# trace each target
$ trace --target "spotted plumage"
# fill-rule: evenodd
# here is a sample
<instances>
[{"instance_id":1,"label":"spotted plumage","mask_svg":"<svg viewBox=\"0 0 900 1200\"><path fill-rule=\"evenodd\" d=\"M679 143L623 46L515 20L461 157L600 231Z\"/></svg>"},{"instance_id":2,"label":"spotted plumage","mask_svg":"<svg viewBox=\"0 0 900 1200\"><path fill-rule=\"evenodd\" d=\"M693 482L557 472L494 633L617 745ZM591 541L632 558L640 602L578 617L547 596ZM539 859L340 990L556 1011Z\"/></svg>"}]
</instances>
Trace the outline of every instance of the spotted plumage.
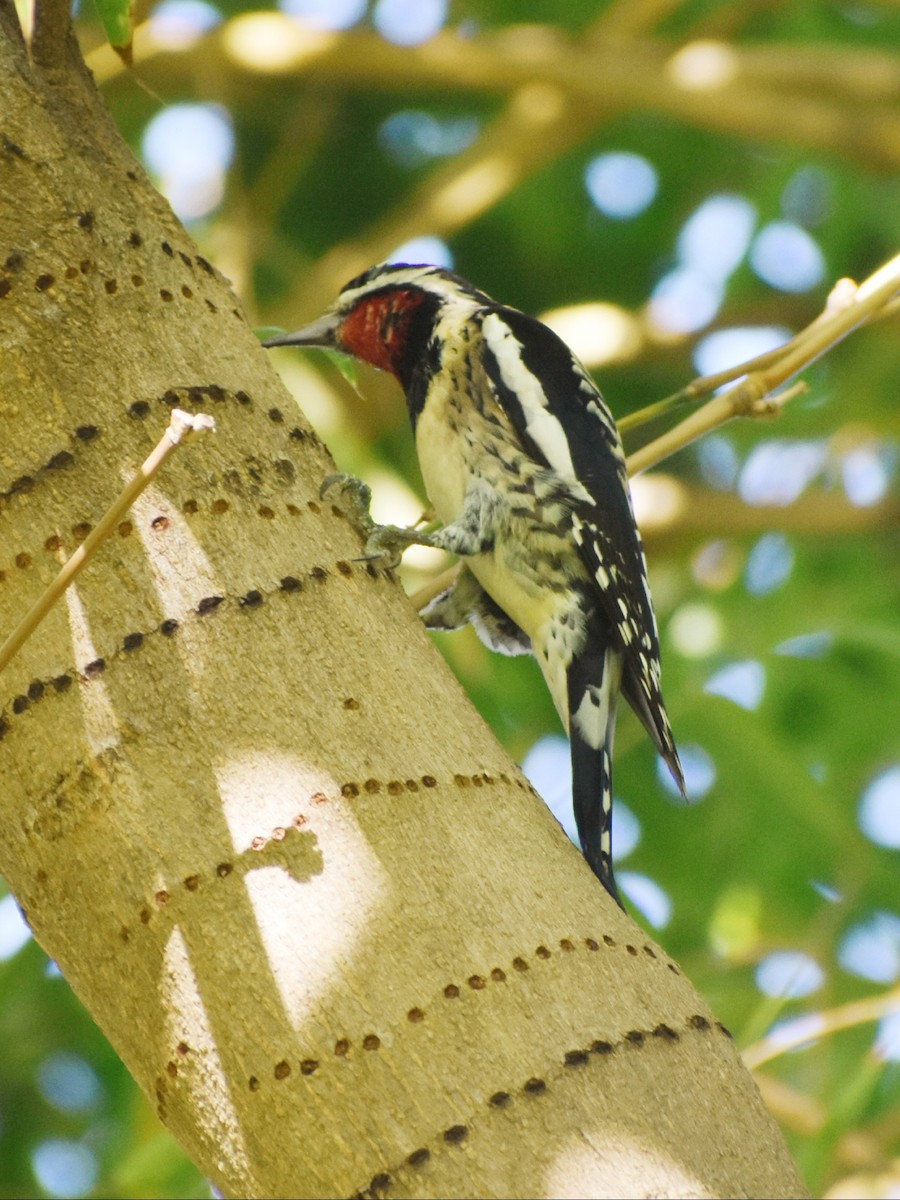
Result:
<instances>
[{"instance_id":1,"label":"spotted plumage","mask_svg":"<svg viewBox=\"0 0 900 1200\"><path fill-rule=\"evenodd\" d=\"M505 653L534 653L571 741L574 811L585 858L604 885L621 904L613 877L611 844L612 754L617 698L620 690L648 731L682 792L683 776L660 689L659 648L642 547L632 511L624 454L615 423L592 379L557 335L535 318L500 304L453 273L431 266L381 264L346 284L333 307L315 323L266 344L334 347L395 374L405 391L425 486L443 528L428 536L409 531L378 532L371 545L386 549L418 542L441 546L465 559L457 582L428 606L422 616L431 628L451 629L470 621L488 646Z\"/></svg>"}]
</instances>

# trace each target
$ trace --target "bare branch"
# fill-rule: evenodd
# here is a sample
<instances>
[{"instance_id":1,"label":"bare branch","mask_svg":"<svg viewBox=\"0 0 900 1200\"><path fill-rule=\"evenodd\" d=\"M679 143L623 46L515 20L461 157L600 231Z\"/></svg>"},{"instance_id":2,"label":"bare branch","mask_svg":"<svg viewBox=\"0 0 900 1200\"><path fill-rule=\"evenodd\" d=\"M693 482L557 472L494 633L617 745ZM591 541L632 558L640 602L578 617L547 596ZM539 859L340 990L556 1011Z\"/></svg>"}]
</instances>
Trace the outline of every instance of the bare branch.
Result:
<instances>
[{"instance_id":1,"label":"bare branch","mask_svg":"<svg viewBox=\"0 0 900 1200\"><path fill-rule=\"evenodd\" d=\"M799 384L775 396L777 390L833 347L853 330L879 316L886 307L893 305L900 293L900 255L897 255L857 287L849 281L841 280L832 292L824 312L794 338L777 350L717 375L699 378L681 392L651 408L654 416L684 396L696 397L707 394L726 379L744 375L743 379L705 405L665 434L634 453L628 459L629 474L634 475L654 465L698 438L737 416L775 416L786 402L803 390L805 385Z\"/></svg>"},{"instance_id":2,"label":"bare branch","mask_svg":"<svg viewBox=\"0 0 900 1200\"><path fill-rule=\"evenodd\" d=\"M881 995L847 1003L832 1009L809 1015L807 1019L801 1017L796 1020L793 1031L782 1029L774 1036L766 1037L746 1049L742 1055L745 1065L752 1070L816 1038L821 1038L858 1025L879 1020L890 1013L900 1010L900 988L895 987Z\"/></svg>"},{"instance_id":3,"label":"bare branch","mask_svg":"<svg viewBox=\"0 0 900 1200\"><path fill-rule=\"evenodd\" d=\"M449 236L481 215L547 162L552 161L585 138L616 110L604 103L585 105L555 84L548 85L523 77L504 107L470 148L436 169L394 209L351 242L335 246L299 278L298 291L289 307L301 317L318 311L349 278L372 263L382 260L395 246L419 231L442 237ZM608 9L586 32L587 39L600 38L611 15ZM295 156L294 144L285 144L285 151ZM649 10L660 0L646 0ZM290 171L282 170L282 177L290 178Z\"/></svg>"},{"instance_id":4,"label":"bare branch","mask_svg":"<svg viewBox=\"0 0 900 1200\"><path fill-rule=\"evenodd\" d=\"M682 6L683 0L613 0L588 32L588 36L597 44L604 39L618 38L623 41L637 37L655 28L676 9Z\"/></svg>"},{"instance_id":5,"label":"bare branch","mask_svg":"<svg viewBox=\"0 0 900 1200\"><path fill-rule=\"evenodd\" d=\"M725 536L756 536L776 528L786 533L827 537L874 531L889 532L896 530L900 521L900 504L891 498L868 506L854 505L841 495L814 489L787 506L747 504L737 495L688 485L664 475L666 487L678 489L672 495L673 502L663 514L650 513L640 526L645 547L655 550L680 540L695 543L699 540ZM461 565L456 563L430 578L409 596L418 612L453 583Z\"/></svg>"},{"instance_id":6,"label":"bare branch","mask_svg":"<svg viewBox=\"0 0 900 1200\"><path fill-rule=\"evenodd\" d=\"M300 27L284 18L278 79L317 80L350 88L399 87L505 93L536 84L558 88L579 110L612 108L657 113L704 128L840 152L884 170L896 170L900 137L895 73L884 71L884 53L866 49L854 53L851 85L834 84L833 58L816 47L794 46L766 59L760 50L725 41L676 43L654 38L592 39L590 31L579 38L563 37L544 27L512 27L500 33L467 38L447 30L414 51L390 44L375 34L362 31L331 37ZM239 47L248 37L250 20L274 20L269 13L246 15L224 25L192 52L159 61L170 87L199 70L198 63L241 69L256 77L258 68ZM98 52L89 64L105 81L119 74L114 55ZM136 60L146 63L158 50L146 36L136 41ZM804 61L803 88L796 85L792 62L801 53ZM869 90L862 102L859 81L870 61Z\"/></svg>"},{"instance_id":7,"label":"bare branch","mask_svg":"<svg viewBox=\"0 0 900 1200\"><path fill-rule=\"evenodd\" d=\"M896 85L883 69L883 54L862 49L854 57L854 78L872 61L872 94L864 107L852 103L853 95L829 97L824 86L833 68L830 58L817 58L819 48L790 47L791 56L802 49L810 91L797 91L790 68L737 45L716 42L723 69L715 79L698 74L684 54L693 48L633 36L664 16L668 0L645 0L639 5L613 5L576 40L558 36L547 28L513 27L498 35L468 38L446 31L416 50L398 47L369 32L327 35L283 18L278 80L301 82L320 80L348 88L409 86L430 89L507 93L507 105L469 150L440 166L405 201L351 241L334 247L308 270L298 270L295 294L281 302L299 321L318 312L346 280L418 232L447 237L497 203L548 161L553 161L622 109L661 112L683 121L736 134L839 150L894 170L900 141L900 120L891 106ZM201 55L205 78L231 78L236 68L256 77L258 68L241 47L248 45L249 22L265 20L270 39L275 13L243 15L180 56L159 55L148 26L136 32L135 59L142 64L142 76L157 88L174 87L200 69L196 56ZM124 68L108 46L89 56L89 64L99 80L113 80ZM275 173L286 180L291 174L284 168ZM786 107L780 90L792 94Z\"/></svg>"}]
</instances>

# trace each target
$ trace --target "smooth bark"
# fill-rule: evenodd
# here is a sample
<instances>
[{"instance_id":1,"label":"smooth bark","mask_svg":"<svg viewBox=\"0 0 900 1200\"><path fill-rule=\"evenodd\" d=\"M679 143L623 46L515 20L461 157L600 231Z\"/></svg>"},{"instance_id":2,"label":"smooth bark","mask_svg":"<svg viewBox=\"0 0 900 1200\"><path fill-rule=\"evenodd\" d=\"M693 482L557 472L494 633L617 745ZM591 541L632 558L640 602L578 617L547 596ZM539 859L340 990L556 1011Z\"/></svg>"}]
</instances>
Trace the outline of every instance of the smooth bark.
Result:
<instances>
[{"instance_id":1,"label":"smooth bark","mask_svg":"<svg viewBox=\"0 0 900 1200\"><path fill-rule=\"evenodd\" d=\"M7 0L0 1L0 622L11 629L146 455L176 404L214 414L219 432L173 460L0 679L1 869L36 933L195 1162L227 1195L800 1195L802 1190L783 1143L732 1043L677 968L608 898L462 694L391 577L353 561L360 541L346 520L318 499L318 484L334 465L281 387L225 282L203 259L120 140L67 37L29 61Z\"/></svg>"}]
</instances>

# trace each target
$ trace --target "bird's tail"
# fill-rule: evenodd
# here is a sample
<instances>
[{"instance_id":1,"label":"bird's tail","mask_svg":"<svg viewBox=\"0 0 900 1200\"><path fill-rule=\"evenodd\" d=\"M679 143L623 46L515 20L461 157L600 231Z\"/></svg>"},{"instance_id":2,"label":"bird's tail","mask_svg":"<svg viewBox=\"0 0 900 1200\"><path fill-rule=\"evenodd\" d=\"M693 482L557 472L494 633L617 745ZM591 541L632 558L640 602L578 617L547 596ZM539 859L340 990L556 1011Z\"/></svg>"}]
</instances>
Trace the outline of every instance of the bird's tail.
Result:
<instances>
[{"instance_id":1,"label":"bird's tail","mask_svg":"<svg viewBox=\"0 0 900 1200\"><path fill-rule=\"evenodd\" d=\"M667 766L683 798L688 799L683 770L660 689L658 675L638 674L626 667L623 675L621 687L622 693L651 737L660 755Z\"/></svg>"},{"instance_id":2,"label":"bird's tail","mask_svg":"<svg viewBox=\"0 0 900 1200\"><path fill-rule=\"evenodd\" d=\"M616 705L622 669L622 654L610 646L600 653L579 655L570 665L567 677L574 814L584 856L597 877L620 907L624 907L614 880L611 843L612 823L612 768Z\"/></svg>"}]
</instances>

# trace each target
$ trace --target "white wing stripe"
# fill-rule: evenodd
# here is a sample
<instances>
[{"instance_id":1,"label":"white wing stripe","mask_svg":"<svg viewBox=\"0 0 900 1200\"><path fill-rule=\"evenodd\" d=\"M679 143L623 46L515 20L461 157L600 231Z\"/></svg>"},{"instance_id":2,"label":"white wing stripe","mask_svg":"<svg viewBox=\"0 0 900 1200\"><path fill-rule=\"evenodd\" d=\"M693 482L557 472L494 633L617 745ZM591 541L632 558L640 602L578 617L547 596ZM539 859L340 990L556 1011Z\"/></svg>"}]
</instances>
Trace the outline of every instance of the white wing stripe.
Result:
<instances>
[{"instance_id":1,"label":"white wing stripe","mask_svg":"<svg viewBox=\"0 0 900 1200\"><path fill-rule=\"evenodd\" d=\"M559 420L549 410L547 397L539 380L527 367L521 358L521 345L505 321L497 313L489 313L482 322L483 335L496 360L504 383L515 395L521 406L528 433L553 469L583 490L575 472L566 432Z\"/></svg>"}]
</instances>

